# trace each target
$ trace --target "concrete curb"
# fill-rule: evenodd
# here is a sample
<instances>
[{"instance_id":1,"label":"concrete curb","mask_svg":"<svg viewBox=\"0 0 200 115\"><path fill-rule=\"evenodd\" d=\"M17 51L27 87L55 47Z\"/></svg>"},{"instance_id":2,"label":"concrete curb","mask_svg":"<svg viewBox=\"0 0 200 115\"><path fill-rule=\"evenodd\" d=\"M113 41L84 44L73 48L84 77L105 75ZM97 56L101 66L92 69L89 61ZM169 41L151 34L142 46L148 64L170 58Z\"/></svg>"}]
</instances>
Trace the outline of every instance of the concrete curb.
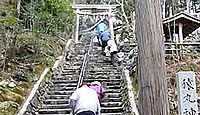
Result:
<instances>
[{"instance_id":1,"label":"concrete curb","mask_svg":"<svg viewBox=\"0 0 200 115\"><path fill-rule=\"evenodd\" d=\"M137 110L136 103L134 98L134 94L132 88L133 90L132 83L132 82L129 75L129 69L128 71L125 67L123 70L125 78L126 78L128 91L130 105L131 107L131 112L135 113L135 115L139 115L138 108Z\"/></svg>"},{"instance_id":2,"label":"concrete curb","mask_svg":"<svg viewBox=\"0 0 200 115\"><path fill-rule=\"evenodd\" d=\"M50 68L46 68L43 72L41 76L40 77L40 78L34 86L32 90L31 91L31 92L27 99L21 108L21 110L16 114L19 115L23 115L25 112L30 102L33 98L35 96L36 92L44 78L47 73L48 73L49 69Z\"/></svg>"}]
</instances>

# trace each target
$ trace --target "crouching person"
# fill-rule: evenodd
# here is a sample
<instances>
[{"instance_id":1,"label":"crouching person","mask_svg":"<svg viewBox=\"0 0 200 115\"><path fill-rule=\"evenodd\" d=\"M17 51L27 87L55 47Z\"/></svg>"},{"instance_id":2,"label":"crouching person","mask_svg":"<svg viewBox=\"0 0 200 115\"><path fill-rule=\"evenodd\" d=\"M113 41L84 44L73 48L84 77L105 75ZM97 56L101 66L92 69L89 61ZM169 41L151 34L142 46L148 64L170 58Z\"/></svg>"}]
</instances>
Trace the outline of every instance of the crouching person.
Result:
<instances>
[{"instance_id":1,"label":"crouching person","mask_svg":"<svg viewBox=\"0 0 200 115\"><path fill-rule=\"evenodd\" d=\"M70 98L71 115L100 115L100 105L97 93L96 92L96 91L88 87L89 86L85 83L83 83L82 87L81 87L74 91Z\"/></svg>"}]
</instances>

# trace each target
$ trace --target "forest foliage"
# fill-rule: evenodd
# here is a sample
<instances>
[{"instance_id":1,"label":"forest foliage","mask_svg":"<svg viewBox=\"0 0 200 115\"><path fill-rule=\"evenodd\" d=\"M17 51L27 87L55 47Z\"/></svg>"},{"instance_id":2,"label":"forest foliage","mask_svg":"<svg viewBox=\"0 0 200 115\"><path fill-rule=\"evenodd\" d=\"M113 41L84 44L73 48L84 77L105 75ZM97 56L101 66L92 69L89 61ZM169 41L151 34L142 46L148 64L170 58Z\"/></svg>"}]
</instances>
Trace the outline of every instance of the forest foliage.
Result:
<instances>
[{"instance_id":1,"label":"forest foliage","mask_svg":"<svg viewBox=\"0 0 200 115\"><path fill-rule=\"evenodd\" d=\"M72 0L3 0L0 4L0 84L0 114L13 115L25 98L29 93L31 86L38 78L45 67L51 67L57 56L61 54L63 50L65 43L69 37L73 30L74 26L74 11L71 6Z\"/></svg>"},{"instance_id":2,"label":"forest foliage","mask_svg":"<svg viewBox=\"0 0 200 115\"><path fill-rule=\"evenodd\" d=\"M1 44L1 52L2 56L1 63L1 68L6 67L10 60L19 56L15 54L24 52L17 52L22 48L23 50L27 50L31 53L35 55L41 54L42 51L44 56L52 56L54 52L47 52L52 51L52 47L50 42L55 42L60 41L50 37L54 37L58 35L64 37L69 37L63 35L69 35L72 31L74 23L74 14L73 10L71 6L71 0L30 0L32 1L25 0L19 1L8 3L8 7L7 5L0 8L0 13L1 15L0 20ZM20 4L20 9L16 8L17 4ZM16 13L20 10L18 14Z\"/></svg>"}]
</instances>

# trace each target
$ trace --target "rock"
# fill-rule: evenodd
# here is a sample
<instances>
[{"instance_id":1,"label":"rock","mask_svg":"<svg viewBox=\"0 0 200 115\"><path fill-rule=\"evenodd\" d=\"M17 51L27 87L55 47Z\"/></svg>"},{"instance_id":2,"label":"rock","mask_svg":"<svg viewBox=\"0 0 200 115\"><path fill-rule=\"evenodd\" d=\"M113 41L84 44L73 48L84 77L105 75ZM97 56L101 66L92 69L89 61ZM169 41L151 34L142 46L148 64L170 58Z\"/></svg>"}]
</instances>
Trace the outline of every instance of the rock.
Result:
<instances>
[{"instance_id":1,"label":"rock","mask_svg":"<svg viewBox=\"0 0 200 115\"><path fill-rule=\"evenodd\" d=\"M5 88L9 83L6 81L4 80L0 82L0 86L1 86Z\"/></svg>"},{"instance_id":2,"label":"rock","mask_svg":"<svg viewBox=\"0 0 200 115\"><path fill-rule=\"evenodd\" d=\"M12 82L8 84L8 87L12 88L16 87L16 84L13 82Z\"/></svg>"},{"instance_id":3,"label":"rock","mask_svg":"<svg viewBox=\"0 0 200 115\"><path fill-rule=\"evenodd\" d=\"M15 75L11 77L16 81L24 81L28 82L28 79L25 74L23 70L19 70L16 74L15 72Z\"/></svg>"},{"instance_id":4,"label":"rock","mask_svg":"<svg viewBox=\"0 0 200 115\"><path fill-rule=\"evenodd\" d=\"M40 79L36 76L32 78L32 82L36 82Z\"/></svg>"},{"instance_id":5,"label":"rock","mask_svg":"<svg viewBox=\"0 0 200 115\"><path fill-rule=\"evenodd\" d=\"M17 103L20 104L23 102L24 98L20 95L11 91L11 90L0 87L0 91L1 93L0 97L0 101L12 101Z\"/></svg>"},{"instance_id":6,"label":"rock","mask_svg":"<svg viewBox=\"0 0 200 115\"><path fill-rule=\"evenodd\" d=\"M18 108L19 106L20 105L15 102L11 101L6 101L1 103L0 104L0 109L6 109L10 106L15 107L13 108Z\"/></svg>"},{"instance_id":7,"label":"rock","mask_svg":"<svg viewBox=\"0 0 200 115\"><path fill-rule=\"evenodd\" d=\"M11 101L6 101L1 103L0 104L0 114L3 115L14 115L19 106L20 105L15 102Z\"/></svg>"}]
</instances>

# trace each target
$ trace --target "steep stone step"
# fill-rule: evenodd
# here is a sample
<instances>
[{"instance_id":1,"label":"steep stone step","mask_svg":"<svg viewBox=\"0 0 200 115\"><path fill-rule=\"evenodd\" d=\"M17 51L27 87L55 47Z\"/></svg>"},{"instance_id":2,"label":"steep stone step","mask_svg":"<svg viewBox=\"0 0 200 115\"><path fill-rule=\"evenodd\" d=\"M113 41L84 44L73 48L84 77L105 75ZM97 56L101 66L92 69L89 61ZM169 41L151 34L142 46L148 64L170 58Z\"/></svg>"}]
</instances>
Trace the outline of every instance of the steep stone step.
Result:
<instances>
[{"instance_id":1,"label":"steep stone step","mask_svg":"<svg viewBox=\"0 0 200 115\"><path fill-rule=\"evenodd\" d=\"M91 78L89 80L89 78L83 81L87 82L91 82L95 81L104 82L121 82L121 79L106 79L104 78L100 79L102 78L98 79L100 78L95 79Z\"/></svg>"},{"instance_id":2,"label":"steep stone step","mask_svg":"<svg viewBox=\"0 0 200 115\"><path fill-rule=\"evenodd\" d=\"M72 90L72 91L76 88L74 87L63 87L55 88L57 87L53 87L48 89L50 91L67 91Z\"/></svg>"},{"instance_id":3,"label":"steep stone step","mask_svg":"<svg viewBox=\"0 0 200 115\"><path fill-rule=\"evenodd\" d=\"M49 91L48 89L47 94L50 95L68 95L73 93L73 91L72 90L68 91L70 90L66 91Z\"/></svg>"},{"instance_id":4,"label":"steep stone step","mask_svg":"<svg viewBox=\"0 0 200 115\"><path fill-rule=\"evenodd\" d=\"M64 65L63 68L65 70L69 69L76 70L80 69L80 66L73 66L69 68L68 65Z\"/></svg>"},{"instance_id":5,"label":"steep stone step","mask_svg":"<svg viewBox=\"0 0 200 115\"><path fill-rule=\"evenodd\" d=\"M44 104L43 106L42 104L42 109L64 109L69 108L69 104Z\"/></svg>"},{"instance_id":6,"label":"steep stone step","mask_svg":"<svg viewBox=\"0 0 200 115\"><path fill-rule=\"evenodd\" d=\"M43 96L47 99L53 99L54 100L59 99L63 99L68 100L71 95L72 94L64 95L49 95L47 94Z\"/></svg>"},{"instance_id":7,"label":"steep stone step","mask_svg":"<svg viewBox=\"0 0 200 115\"><path fill-rule=\"evenodd\" d=\"M52 81L63 81L64 80L69 82L67 83L76 83L78 78L78 75L66 75L66 76L52 77Z\"/></svg>"},{"instance_id":8,"label":"steep stone step","mask_svg":"<svg viewBox=\"0 0 200 115\"><path fill-rule=\"evenodd\" d=\"M119 79L87 79L83 81L89 82L96 81L108 83L113 82L118 83L122 81ZM53 80L52 83L57 84L59 83L60 84L75 83L77 83L77 80Z\"/></svg>"},{"instance_id":9,"label":"steep stone step","mask_svg":"<svg viewBox=\"0 0 200 115\"><path fill-rule=\"evenodd\" d=\"M104 72L108 73L106 72L111 73L111 72L114 73L122 73L117 70L113 70L109 69L111 70L107 69L100 69L102 70L98 69L92 68L94 69L90 69L86 71L92 73L104 73Z\"/></svg>"},{"instance_id":10,"label":"steep stone step","mask_svg":"<svg viewBox=\"0 0 200 115\"><path fill-rule=\"evenodd\" d=\"M70 114L70 109L64 108L66 109L41 109L39 110L39 114Z\"/></svg>"},{"instance_id":11,"label":"steep stone step","mask_svg":"<svg viewBox=\"0 0 200 115\"><path fill-rule=\"evenodd\" d=\"M103 71L101 72L93 72L95 73L91 72L90 71L89 75L111 75L109 76L114 75L121 75L121 72L117 72L109 71Z\"/></svg>"},{"instance_id":12,"label":"steep stone step","mask_svg":"<svg viewBox=\"0 0 200 115\"><path fill-rule=\"evenodd\" d=\"M104 97L103 102L122 102L122 97L117 97L111 98L113 97L106 98L109 96L105 95L105 99Z\"/></svg>"},{"instance_id":13,"label":"steep stone step","mask_svg":"<svg viewBox=\"0 0 200 115\"><path fill-rule=\"evenodd\" d=\"M65 99L47 99L42 102L45 104L59 104L57 105L62 104L69 104L69 101Z\"/></svg>"},{"instance_id":14,"label":"steep stone step","mask_svg":"<svg viewBox=\"0 0 200 115\"><path fill-rule=\"evenodd\" d=\"M110 79L108 80L117 79L121 79L121 76L115 74L109 75L97 75L91 74L93 75L88 75L84 78L88 80L93 79Z\"/></svg>"},{"instance_id":15,"label":"steep stone step","mask_svg":"<svg viewBox=\"0 0 200 115\"><path fill-rule=\"evenodd\" d=\"M123 113L124 112L118 112L116 113L101 113L101 115L128 115Z\"/></svg>"},{"instance_id":16,"label":"steep stone step","mask_svg":"<svg viewBox=\"0 0 200 115\"><path fill-rule=\"evenodd\" d=\"M60 84L64 83L64 84L77 83L77 81L75 80L53 80L52 83L56 84ZM73 79L73 78L72 77L72 79Z\"/></svg>"},{"instance_id":17,"label":"steep stone step","mask_svg":"<svg viewBox=\"0 0 200 115\"><path fill-rule=\"evenodd\" d=\"M54 84L50 86L50 88L53 87L76 87L77 85L77 83L73 83L67 84L64 83L60 84ZM78 81L77 80L77 82L78 82Z\"/></svg>"},{"instance_id":18,"label":"steep stone step","mask_svg":"<svg viewBox=\"0 0 200 115\"><path fill-rule=\"evenodd\" d=\"M118 80L121 81L121 76L117 75L110 76L104 75L95 75L97 76L92 75L88 75L83 78L86 79L88 81L105 81L103 80L107 81L111 80L116 81ZM68 75L66 76L52 77L52 80L68 80L72 83L73 81L74 83L78 81L78 77L80 77L76 75L72 76L74 75Z\"/></svg>"},{"instance_id":19,"label":"steep stone step","mask_svg":"<svg viewBox=\"0 0 200 115\"><path fill-rule=\"evenodd\" d=\"M113 113L113 115L115 115L115 113L122 112L124 111L123 107L102 107L101 110L102 113Z\"/></svg>"},{"instance_id":20,"label":"steep stone step","mask_svg":"<svg viewBox=\"0 0 200 115\"><path fill-rule=\"evenodd\" d=\"M121 102L101 102L101 107L103 108L106 107L104 108L111 107L120 107L124 104Z\"/></svg>"},{"instance_id":21,"label":"steep stone step","mask_svg":"<svg viewBox=\"0 0 200 115\"><path fill-rule=\"evenodd\" d=\"M80 70L81 69L63 69L62 72L65 73L71 73L75 74L75 73L79 74Z\"/></svg>"}]
</instances>

